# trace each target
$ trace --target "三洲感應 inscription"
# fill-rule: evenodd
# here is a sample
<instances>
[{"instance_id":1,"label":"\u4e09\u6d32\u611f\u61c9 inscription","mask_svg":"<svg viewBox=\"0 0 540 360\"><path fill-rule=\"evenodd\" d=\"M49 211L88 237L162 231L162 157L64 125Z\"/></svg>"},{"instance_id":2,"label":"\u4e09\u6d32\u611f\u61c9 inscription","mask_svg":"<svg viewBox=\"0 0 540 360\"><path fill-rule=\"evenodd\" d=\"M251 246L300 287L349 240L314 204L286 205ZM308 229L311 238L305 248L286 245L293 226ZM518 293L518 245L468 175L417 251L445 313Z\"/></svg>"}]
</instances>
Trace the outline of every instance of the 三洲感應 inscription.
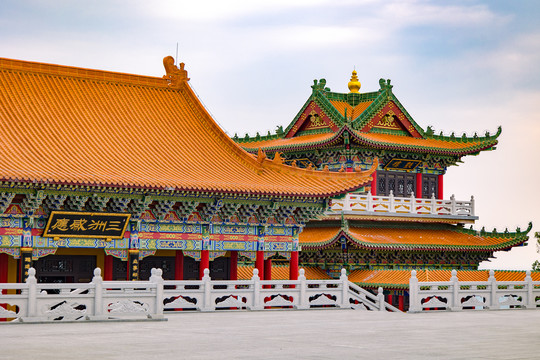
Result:
<instances>
[{"instance_id":1,"label":"\u4e09\u6d32\u611f\u61c9 inscription","mask_svg":"<svg viewBox=\"0 0 540 360\"><path fill-rule=\"evenodd\" d=\"M109 213L68 212L60 211L53 211L50 216L42 237L78 237L107 238L114 239L123 238L131 214Z\"/></svg>"}]
</instances>

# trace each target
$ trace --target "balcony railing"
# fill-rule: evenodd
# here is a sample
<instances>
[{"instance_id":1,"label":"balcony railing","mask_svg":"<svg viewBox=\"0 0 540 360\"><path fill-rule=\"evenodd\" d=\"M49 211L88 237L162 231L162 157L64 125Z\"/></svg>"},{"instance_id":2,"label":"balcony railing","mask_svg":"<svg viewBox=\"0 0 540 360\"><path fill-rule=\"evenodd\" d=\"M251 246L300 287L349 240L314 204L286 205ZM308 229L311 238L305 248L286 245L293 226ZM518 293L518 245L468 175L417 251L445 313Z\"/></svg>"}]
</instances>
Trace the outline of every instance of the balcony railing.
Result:
<instances>
[{"instance_id":1,"label":"balcony railing","mask_svg":"<svg viewBox=\"0 0 540 360\"><path fill-rule=\"evenodd\" d=\"M474 197L467 201L456 200L453 194L449 200L437 199L433 196L427 199L423 198L416 198L412 193L410 197L394 197L391 191L390 196L374 196L370 193L366 194L347 194L344 199L333 199L330 205L330 214L338 212L365 213L378 213L405 214L448 216L453 216L471 218L475 218Z\"/></svg>"}]
</instances>

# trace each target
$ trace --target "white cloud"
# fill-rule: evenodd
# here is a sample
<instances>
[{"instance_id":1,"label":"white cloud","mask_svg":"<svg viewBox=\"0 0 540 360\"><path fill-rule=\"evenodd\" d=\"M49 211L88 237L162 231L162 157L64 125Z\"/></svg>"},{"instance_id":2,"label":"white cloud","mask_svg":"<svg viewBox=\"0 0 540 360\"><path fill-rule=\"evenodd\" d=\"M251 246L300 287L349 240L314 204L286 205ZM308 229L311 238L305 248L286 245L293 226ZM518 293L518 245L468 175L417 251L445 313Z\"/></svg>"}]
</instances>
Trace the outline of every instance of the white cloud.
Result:
<instances>
[{"instance_id":1,"label":"white cloud","mask_svg":"<svg viewBox=\"0 0 540 360\"><path fill-rule=\"evenodd\" d=\"M439 5L430 1L412 0L407 1L397 1L385 2L383 14L384 13L387 20L391 19L397 23L399 27L424 25L441 26L467 27L474 26L482 26L488 24L507 22L510 17L496 14L485 5L460 6L454 5Z\"/></svg>"}]
</instances>

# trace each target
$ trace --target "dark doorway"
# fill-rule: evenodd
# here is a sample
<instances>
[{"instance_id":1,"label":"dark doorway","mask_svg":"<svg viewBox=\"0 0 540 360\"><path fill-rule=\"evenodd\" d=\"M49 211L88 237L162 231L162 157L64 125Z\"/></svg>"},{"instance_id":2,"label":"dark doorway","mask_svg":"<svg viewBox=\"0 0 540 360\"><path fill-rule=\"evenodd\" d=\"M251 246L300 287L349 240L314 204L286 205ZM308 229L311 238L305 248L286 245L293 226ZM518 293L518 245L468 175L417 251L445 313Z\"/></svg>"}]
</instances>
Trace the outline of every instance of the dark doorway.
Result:
<instances>
[{"instance_id":1,"label":"dark doorway","mask_svg":"<svg viewBox=\"0 0 540 360\"><path fill-rule=\"evenodd\" d=\"M127 261L122 261L121 259L114 257L113 260L113 278L111 278L115 281L120 281L127 280Z\"/></svg>"},{"instance_id":2,"label":"dark doorway","mask_svg":"<svg viewBox=\"0 0 540 360\"><path fill-rule=\"evenodd\" d=\"M438 175L428 174L423 174L422 177L422 197L425 198L431 198L433 193L436 198L438 195Z\"/></svg>"},{"instance_id":3,"label":"dark doorway","mask_svg":"<svg viewBox=\"0 0 540 360\"><path fill-rule=\"evenodd\" d=\"M210 262L210 277L214 280L230 280L230 258L226 257L220 257Z\"/></svg>"},{"instance_id":4,"label":"dark doorway","mask_svg":"<svg viewBox=\"0 0 540 360\"><path fill-rule=\"evenodd\" d=\"M230 280L230 258L226 257L220 257L210 262L210 275L211 279L216 280ZM199 270L200 262L196 261L192 258L186 256L184 259L184 280L199 280Z\"/></svg>"},{"instance_id":5,"label":"dark doorway","mask_svg":"<svg viewBox=\"0 0 540 360\"><path fill-rule=\"evenodd\" d=\"M401 172L381 171L377 171L377 195L382 196L389 196L391 190L395 197L406 197L410 196L412 192L416 193L416 176L412 173Z\"/></svg>"},{"instance_id":6,"label":"dark doorway","mask_svg":"<svg viewBox=\"0 0 540 360\"><path fill-rule=\"evenodd\" d=\"M76 255L50 255L45 257L41 258L34 262L33 266L36 270L36 276L39 283L90 283L93 277L93 272L96 266L96 256Z\"/></svg>"},{"instance_id":7,"label":"dark doorway","mask_svg":"<svg viewBox=\"0 0 540 360\"><path fill-rule=\"evenodd\" d=\"M139 266L139 280L148 280L151 275L151 268L160 268L163 272L162 276L164 280L174 280L175 272L175 257L151 256L147 257L140 261Z\"/></svg>"},{"instance_id":8,"label":"dark doorway","mask_svg":"<svg viewBox=\"0 0 540 360\"><path fill-rule=\"evenodd\" d=\"M184 258L184 280L199 280L199 266L200 262L195 261L193 258L186 256Z\"/></svg>"}]
</instances>

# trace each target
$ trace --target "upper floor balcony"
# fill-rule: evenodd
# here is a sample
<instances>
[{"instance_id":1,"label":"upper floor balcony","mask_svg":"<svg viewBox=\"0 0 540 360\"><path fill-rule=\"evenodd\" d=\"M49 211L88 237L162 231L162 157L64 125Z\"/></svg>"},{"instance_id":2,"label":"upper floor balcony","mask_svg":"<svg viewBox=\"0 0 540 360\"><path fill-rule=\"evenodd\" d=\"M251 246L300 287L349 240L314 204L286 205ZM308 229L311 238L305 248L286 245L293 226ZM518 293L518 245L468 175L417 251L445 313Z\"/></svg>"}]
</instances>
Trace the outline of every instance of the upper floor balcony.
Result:
<instances>
[{"instance_id":1,"label":"upper floor balcony","mask_svg":"<svg viewBox=\"0 0 540 360\"><path fill-rule=\"evenodd\" d=\"M330 206L330 211L325 212L327 216L338 215L353 215L368 216L416 218L429 218L455 220L458 222L471 223L479 218L475 215L475 201L473 195L469 201L456 200L453 194L449 200L440 199L436 199L434 195L430 198L416 198L413 193L408 197L394 197L391 191L389 196L375 196L370 193L366 194L357 194L349 193L342 199L332 199Z\"/></svg>"}]
</instances>

